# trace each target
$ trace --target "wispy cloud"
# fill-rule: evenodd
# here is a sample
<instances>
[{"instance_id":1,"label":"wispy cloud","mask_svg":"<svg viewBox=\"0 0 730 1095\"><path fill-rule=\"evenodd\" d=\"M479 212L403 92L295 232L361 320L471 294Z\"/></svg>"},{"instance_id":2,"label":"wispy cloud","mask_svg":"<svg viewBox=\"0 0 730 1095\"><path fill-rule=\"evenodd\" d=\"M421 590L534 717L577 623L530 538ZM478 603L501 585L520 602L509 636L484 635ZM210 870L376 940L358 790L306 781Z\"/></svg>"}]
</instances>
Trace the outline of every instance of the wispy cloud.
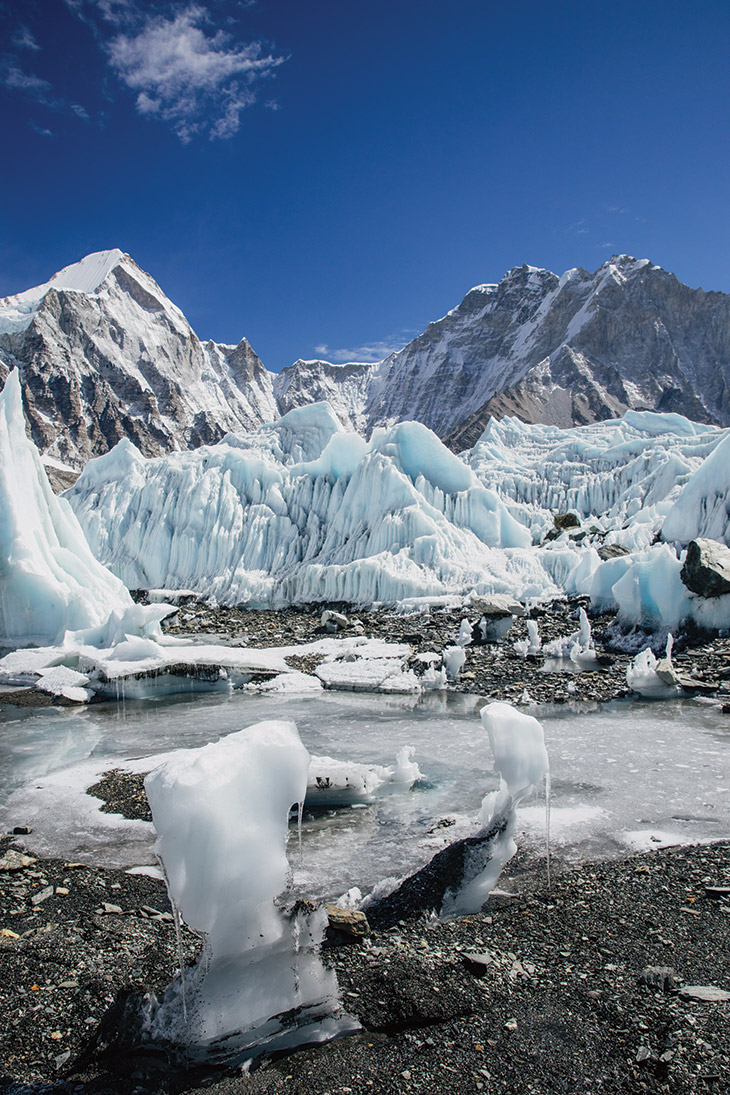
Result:
<instances>
[{"instance_id":1,"label":"wispy cloud","mask_svg":"<svg viewBox=\"0 0 730 1095\"><path fill-rule=\"evenodd\" d=\"M22 50L39 51L41 47L38 44L34 36L28 27L21 24L14 33L11 39L12 45L17 49Z\"/></svg>"},{"instance_id":2,"label":"wispy cloud","mask_svg":"<svg viewBox=\"0 0 730 1095\"><path fill-rule=\"evenodd\" d=\"M51 130L45 128L38 125L31 120L29 123L31 129L32 129L39 135L46 137L51 137L54 135Z\"/></svg>"},{"instance_id":3,"label":"wispy cloud","mask_svg":"<svg viewBox=\"0 0 730 1095\"><path fill-rule=\"evenodd\" d=\"M351 363L376 363L403 348L413 335L413 332L402 332L401 336L373 342L350 348L331 348L326 344L321 344L314 347L315 353L323 360L338 364Z\"/></svg>"},{"instance_id":4,"label":"wispy cloud","mask_svg":"<svg viewBox=\"0 0 730 1095\"><path fill-rule=\"evenodd\" d=\"M136 106L139 114L166 121L184 144L198 134L205 133L213 140L232 137L239 129L241 113L256 100L254 85L271 74L285 60L265 51L259 42L235 43L229 34L219 29L208 32L210 17L206 8L195 3L171 16L157 14L146 17L141 29L117 33L106 45L111 66L124 85L136 93Z\"/></svg>"}]
</instances>

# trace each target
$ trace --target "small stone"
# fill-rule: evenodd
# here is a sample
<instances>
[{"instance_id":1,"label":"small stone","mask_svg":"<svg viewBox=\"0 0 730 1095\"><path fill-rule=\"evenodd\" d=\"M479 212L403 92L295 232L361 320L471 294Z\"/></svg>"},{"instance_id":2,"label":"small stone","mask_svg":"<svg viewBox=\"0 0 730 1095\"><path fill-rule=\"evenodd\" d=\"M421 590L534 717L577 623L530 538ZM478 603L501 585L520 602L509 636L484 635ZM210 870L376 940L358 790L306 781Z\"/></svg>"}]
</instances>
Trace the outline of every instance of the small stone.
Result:
<instances>
[{"instance_id":1,"label":"small stone","mask_svg":"<svg viewBox=\"0 0 730 1095\"><path fill-rule=\"evenodd\" d=\"M47 886L31 896L31 903L35 908L53 895L54 889L52 886Z\"/></svg>"},{"instance_id":2,"label":"small stone","mask_svg":"<svg viewBox=\"0 0 730 1095\"><path fill-rule=\"evenodd\" d=\"M517 1031L518 1027L518 1023L515 1018L511 1018L505 1022L505 1029L508 1031L513 1032Z\"/></svg>"},{"instance_id":3,"label":"small stone","mask_svg":"<svg viewBox=\"0 0 730 1095\"><path fill-rule=\"evenodd\" d=\"M493 956L488 952L467 952L461 955L461 960L470 973L477 977L483 977L486 973L488 968L493 962Z\"/></svg>"},{"instance_id":4,"label":"small stone","mask_svg":"<svg viewBox=\"0 0 730 1095\"><path fill-rule=\"evenodd\" d=\"M730 899L730 887L709 885L705 885L704 890L706 896L713 899Z\"/></svg>"},{"instance_id":5,"label":"small stone","mask_svg":"<svg viewBox=\"0 0 730 1095\"><path fill-rule=\"evenodd\" d=\"M0 859L0 871L15 871L27 868L37 862L35 858L28 856L13 849L8 849Z\"/></svg>"},{"instance_id":6,"label":"small stone","mask_svg":"<svg viewBox=\"0 0 730 1095\"><path fill-rule=\"evenodd\" d=\"M681 979L673 968L669 967L652 966L644 969L640 975L639 982L657 991L668 993L675 992L677 987L680 983Z\"/></svg>"},{"instance_id":7,"label":"small stone","mask_svg":"<svg viewBox=\"0 0 730 1095\"><path fill-rule=\"evenodd\" d=\"M635 1058L636 1063L643 1063L650 1059L652 1055L649 1047L643 1045L638 1048Z\"/></svg>"},{"instance_id":8,"label":"small stone","mask_svg":"<svg viewBox=\"0 0 730 1095\"><path fill-rule=\"evenodd\" d=\"M55 889L55 893L58 895L64 896L68 895L70 891L67 887L57 886Z\"/></svg>"},{"instance_id":9,"label":"small stone","mask_svg":"<svg viewBox=\"0 0 730 1095\"><path fill-rule=\"evenodd\" d=\"M13 835L30 835L33 831L31 827L26 825L16 825L12 831Z\"/></svg>"},{"instance_id":10,"label":"small stone","mask_svg":"<svg viewBox=\"0 0 730 1095\"><path fill-rule=\"evenodd\" d=\"M108 915L118 915L123 913L122 908L117 905L107 902L102 902L102 910L103 914Z\"/></svg>"},{"instance_id":11,"label":"small stone","mask_svg":"<svg viewBox=\"0 0 730 1095\"><path fill-rule=\"evenodd\" d=\"M2 928L0 931L0 938L15 939L21 938L18 934L6 928Z\"/></svg>"}]
</instances>

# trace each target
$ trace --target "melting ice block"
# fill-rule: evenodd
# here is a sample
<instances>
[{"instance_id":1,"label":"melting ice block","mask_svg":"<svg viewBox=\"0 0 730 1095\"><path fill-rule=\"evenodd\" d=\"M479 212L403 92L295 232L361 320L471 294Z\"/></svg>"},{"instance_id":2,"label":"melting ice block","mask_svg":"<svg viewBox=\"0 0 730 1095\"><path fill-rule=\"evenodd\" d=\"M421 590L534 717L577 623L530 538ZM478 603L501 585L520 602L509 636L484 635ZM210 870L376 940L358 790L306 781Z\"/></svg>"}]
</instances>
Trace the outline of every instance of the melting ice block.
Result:
<instances>
[{"instance_id":1,"label":"melting ice block","mask_svg":"<svg viewBox=\"0 0 730 1095\"><path fill-rule=\"evenodd\" d=\"M438 912L443 918L478 912L494 887L503 867L517 849L513 838L518 805L548 773L548 758L541 724L533 717L517 710L507 703L496 702L486 705L481 714L483 725L488 732L497 770L501 777L501 790L484 797L479 818L479 830L473 835L454 842L436 854L429 863L385 894L378 893L378 886L363 904L371 924L381 929L393 926L401 919L417 914Z\"/></svg>"},{"instance_id":2,"label":"melting ice block","mask_svg":"<svg viewBox=\"0 0 730 1095\"><path fill-rule=\"evenodd\" d=\"M475 848L459 889L446 894L442 907L442 915L461 915L478 911L492 891L503 868L516 852L514 833L518 805L548 773L549 765L542 726L537 719L517 710L506 702L492 702L481 710L482 724L488 733L494 758L494 765L501 778L502 786L500 791L486 796L483 801L480 816L482 832L492 837L480 847Z\"/></svg>"},{"instance_id":3,"label":"melting ice block","mask_svg":"<svg viewBox=\"0 0 730 1095\"><path fill-rule=\"evenodd\" d=\"M185 922L205 937L203 955L184 979L178 977L151 1009L146 1028L152 1040L174 1044L187 1059L240 1060L264 1048L271 1050L328 1038L354 1026L349 1018L334 1018L339 1002L335 973L322 965L317 951L326 926L326 911L285 914L274 902L288 882L287 821L291 804L304 801L310 759L292 721L270 721L257 724L200 749L178 751L145 778L145 785L158 835L156 850L163 863L171 899Z\"/></svg>"}]
</instances>

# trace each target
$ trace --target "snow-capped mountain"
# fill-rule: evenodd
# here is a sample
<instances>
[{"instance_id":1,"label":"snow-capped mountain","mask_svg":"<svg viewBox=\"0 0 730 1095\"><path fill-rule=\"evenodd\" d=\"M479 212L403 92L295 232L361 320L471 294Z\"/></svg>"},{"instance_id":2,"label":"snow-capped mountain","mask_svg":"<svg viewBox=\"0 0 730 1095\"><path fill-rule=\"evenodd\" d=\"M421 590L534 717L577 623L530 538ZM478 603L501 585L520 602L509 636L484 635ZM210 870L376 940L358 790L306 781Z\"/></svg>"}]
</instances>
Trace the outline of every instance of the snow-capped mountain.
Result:
<instances>
[{"instance_id":1,"label":"snow-capped mountain","mask_svg":"<svg viewBox=\"0 0 730 1095\"><path fill-rule=\"evenodd\" d=\"M129 437L145 453L152 455L173 449L184 449L220 439L226 432L246 430L278 417L271 377L245 338L236 347L200 341L181 312L165 295L153 279L117 249L95 253L57 273L49 282L0 301L0 381L4 381L9 365L18 364L22 377L27 417L34 441L44 453L80 468L90 457L107 451L123 437Z\"/></svg>"},{"instance_id":2,"label":"snow-capped mountain","mask_svg":"<svg viewBox=\"0 0 730 1095\"><path fill-rule=\"evenodd\" d=\"M730 295L689 288L658 266L626 256L613 257L593 274L578 268L561 275L526 265L512 270L497 284L471 288L459 305L399 351L377 364L337 364L300 359L277 375L267 371L245 338L236 346L200 342L182 313L128 255L113 250L96 253L61 271L43 285L0 301L0 382L12 363L20 367L32 437L45 454L79 467L126 436L146 455L198 447L232 432L250 431L298 407L326 400L344 426L368 435L375 427L413 419L427 425L457 451L474 445L490 417L516 416L526 421L565 426L603 420L633 409L678 411L699 422L730 425Z\"/></svg>"},{"instance_id":3,"label":"snow-capped mountain","mask_svg":"<svg viewBox=\"0 0 730 1095\"><path fill-rule=\"evenodd\" d=\"M603 420L633 409L678 411L698 421L730 425L730 295L687 288L671 274L647 261L618 255L592 273L576 268L561 276L527 265L511 270L497 285L476 286L454 309L401 350L375 366L349 366L342 376L324 363L298 362L285 371L288 409L306 393L309 377L316 378L320 398L329 398L341 416L352 400L354 387L364 394L364 406L350 424L368 429L407 418L422 421L458 450L474 444L491 416L516 415L526 421L566 426ZM340 397L325 394L339 380Z\"/></svg>"}]
</instances>

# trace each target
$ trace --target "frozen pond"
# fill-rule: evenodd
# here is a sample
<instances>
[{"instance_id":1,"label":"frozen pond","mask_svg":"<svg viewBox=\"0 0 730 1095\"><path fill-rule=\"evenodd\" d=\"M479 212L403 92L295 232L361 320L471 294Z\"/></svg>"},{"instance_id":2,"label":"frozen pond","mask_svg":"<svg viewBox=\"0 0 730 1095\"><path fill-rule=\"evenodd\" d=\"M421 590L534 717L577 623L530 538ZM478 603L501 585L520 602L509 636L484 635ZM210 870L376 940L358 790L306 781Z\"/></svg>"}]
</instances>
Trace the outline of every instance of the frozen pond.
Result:
<instances>
[{"instance_id":1,"label":"frozen pond","mask_svg":"<svg viewBox=\"0 0 730 1095\"><path fill-rule=\"evenodd\" d=\"M469 833L484 793L496 786L488 742L479 720L477 697L433 693L413 698L339 693L296 697L256 696L236 693L95 705L86 709L0 710L0 829L26 823L34 828L27 845L38 852L109 865L126 866L152 864L153 827L148 823L124 821L98 811L98 801L83 793L105 770L132 762L137 771L149 770L141 759L181 747L198 746L263 719L293 718L310 753L367 763L391 764L399 747L411 744L425 779L411 790L387 786L374 804L306 817L302 854L291 843L295 890L313 896L336 896L356 884L366 891L383 877L403 874L422 864L447 841ZM576 714L563 707L536 711L543 723L552 771L552 837L555 853L568 858L598 857L667 843L703 841L730 837L730 720L715 702L678 700L659 703L626 702ZM536 798L519 812L518 840L540 847L545 841L545 804Z\"/></svg>"}]
</instances>

